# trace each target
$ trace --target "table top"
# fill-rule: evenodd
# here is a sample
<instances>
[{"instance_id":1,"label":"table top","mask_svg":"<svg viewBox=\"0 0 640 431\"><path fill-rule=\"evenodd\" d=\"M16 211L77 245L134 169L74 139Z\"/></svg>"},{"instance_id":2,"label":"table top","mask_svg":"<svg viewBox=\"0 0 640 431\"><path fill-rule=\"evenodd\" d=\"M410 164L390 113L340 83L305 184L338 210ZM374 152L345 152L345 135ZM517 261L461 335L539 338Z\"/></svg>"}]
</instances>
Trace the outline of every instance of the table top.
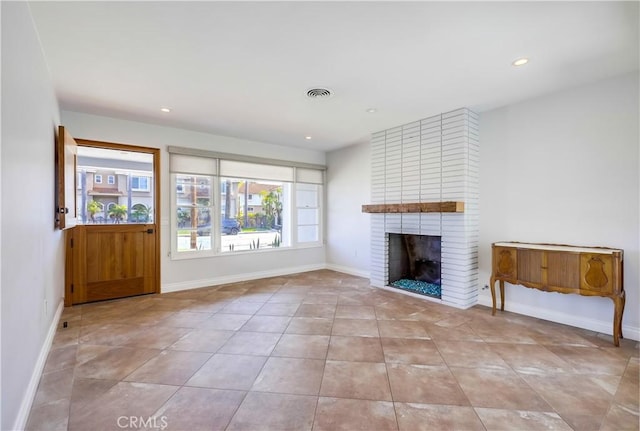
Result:
<instances>
[{"instance_id":1,"label":"table top","mask_svg":"<svg viewBox=\"0 0 640 431\"><path fill-rule=\"evenodd\" d=\"M565 245L531 243L510 242L497 242L492 244L495 246L518 248L534 249L552 251L579 252L589 253L610 254L617 252L622 253L624 250L601 247L588 247Z\"/></svg>"}]
</instances>

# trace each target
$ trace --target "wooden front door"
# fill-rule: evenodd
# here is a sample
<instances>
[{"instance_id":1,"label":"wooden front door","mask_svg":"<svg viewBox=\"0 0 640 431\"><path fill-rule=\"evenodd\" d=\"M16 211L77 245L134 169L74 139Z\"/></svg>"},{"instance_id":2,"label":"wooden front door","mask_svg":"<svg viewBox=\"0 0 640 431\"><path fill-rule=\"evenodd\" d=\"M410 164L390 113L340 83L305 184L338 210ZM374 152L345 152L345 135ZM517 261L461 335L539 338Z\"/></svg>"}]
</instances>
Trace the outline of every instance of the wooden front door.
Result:
<instances>
[{"instance_id":1,"label":"wooden front door","mask_svg":"<svg viewBox=\"0 0 640 431\"><path fill-rule=\"evenodd\" d=\"M70 305L160 292L159 243L158 221L159 217L159 150L154 149L76 139L78 146L76 192L78 223L75 227L66 231L67 256L66 265L66 288L65 305Z\"/></svg>"},{"instance_id":2,"label":"wooden front door","mask_svg":"<svg viewBox=\"0 0 640 431\"><path fill-rule=\"evenodd\" d=\"M73 230L71 248L75 270L71 296L74 304L152 293L157 292L156 267L156 258L157 248L155 230L155 224L113 224L109 225L79 225Z\"/></svg>"}]
</instances>

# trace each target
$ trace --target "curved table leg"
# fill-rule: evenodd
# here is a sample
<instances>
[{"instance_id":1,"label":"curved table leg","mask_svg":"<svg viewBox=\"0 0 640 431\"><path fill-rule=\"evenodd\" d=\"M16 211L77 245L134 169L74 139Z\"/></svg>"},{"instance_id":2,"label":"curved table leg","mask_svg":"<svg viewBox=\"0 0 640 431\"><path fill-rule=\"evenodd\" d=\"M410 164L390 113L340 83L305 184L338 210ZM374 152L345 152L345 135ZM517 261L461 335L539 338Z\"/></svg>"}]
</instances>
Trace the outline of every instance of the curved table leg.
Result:
<instances>
[{"instance_id":1,"label":"curved table leg","mask_svg":"<svg viewBox=\"0 0 640 431\"><path fill-rule=\"evenodd\" d=\"M614 311L613 332L614 344L617 348L619 345L619 339L623 338L622 333L622 318L624 309L625 301L625 296L624 291L618 296L612 298L614 303Z\"/></svg>"},{"instance_id":2,"label":"curved table leg","mask_svg":"<svg viewBox=\"0 0 640 431\"><path fill-rule=\"evenodd\" d=\"M495 284L495 280L492 276L490 280L490 285L492 300L492 316L495 315L496 311L496 301Z\"/></svg>"},{"instance_id":3,"label":"curved table leg","mask_svg":"<svg viewBox=\"0 0 640 431\"><path fill-rule=\"evenodd\" d=\"M501 311L504 311L505 300L505 296L504 281L502 280L499 281L500 285L500 289L501 305Z\"/></svg>"},{"instance_id":4,"label":"curved table leg","mask_svg":"<svg viewBox=\"0 0 640 431\"><path fill-rule=\"evenodd\" d=\"M620 338L623 338L622 325L622 321L625 305L626 300L624 291L622 291L621 296L621 306L619 322L619 332Z\"/></svg>"}]
</instances>

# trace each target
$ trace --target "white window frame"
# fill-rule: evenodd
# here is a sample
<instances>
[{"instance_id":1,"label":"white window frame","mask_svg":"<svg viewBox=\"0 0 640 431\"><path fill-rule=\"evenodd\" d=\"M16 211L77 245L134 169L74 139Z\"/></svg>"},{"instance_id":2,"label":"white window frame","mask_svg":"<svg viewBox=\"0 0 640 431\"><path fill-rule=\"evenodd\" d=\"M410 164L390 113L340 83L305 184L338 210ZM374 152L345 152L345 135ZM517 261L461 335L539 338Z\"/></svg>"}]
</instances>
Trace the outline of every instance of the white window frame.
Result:
<instances>
[{"instance_id":1,"label":"white window frame","mask_svg":"<svg viewBox=\"0 0 640 431\"><path fill-rule=\"evenodd\" d=\"M325 201L324 166L278 160L264 159L254 157L170 146L168 150L170 154L171 201L171 249L170 256L172 260L228 256L238 256L249 253L265 253L324 246L324 207ZM290 183L291 193L288 203L283 210L289 212L288 217L290 221L290 245L286 246L265 248L257 250L221 251L221 210L223 205L221 179L226 177L257 181L270 179L257 177L269 172L275 172L278 177L270 180ZM199 250L177 251L178 240L177 203L178 192L176 180L178 175L212 176L212 197L211 250ZM298 183L310 183L319 185L317 200L318 222L318 241L298 242L298 233L296 193ZM252 164L263 165L254 170L256 177L247 174L247 170ZM291 180L282 179L288 172L291 172ZM236 165L239 170L234 176L233 169ZM221 167L221 162L225 162L225 167ZM268 168L273 165L274 169Z\"/></svg>"},{"instance_id":2,"label":"white window frame","mask_svg":"<svg viewBox=\"0 0 640 431\"><path fill-rule=\"evenodd\" d=\"M226 178L239 182L243 182L247 185L251 183L277 184L282 187L282 192L281 196L283 205L283 219L287 221L284 225L289 227L281 229L278 235L281 242L278 247L262 247L258 249L240 250L236 250L230 251L226 249L222 250L222 228L217 232L220 237L216 242L219 244L218 255L235 255L241 253L256 253L295 248L292 240L291 225L291 217L285 210L289 205L285 199L291 200L291 193L285 190L293 190L295 186L294 182L277 180L254 179L243 177L239 177L219 176L220 191L222 188L222 184L226 184L224 180ZM218 214L222 221L223 195L221 192L219 196L220 200L221 209ZM255 213L255 207L248 207L247 212L251 212ZM239 199L239 203L242 204L242 199ZM243 197L242 192L238 197ZM288 245L283 245L285 243Z\"/></svg>"},{"instance_id":3,"label":"white window frame","mask_svg":"<svg viewBox=\"0 0 640 431\"><path fill-rule=\"evenodd\" d=\"M150 183L151 178L147 176L136 175L132 175L131 178L131 189L132 191L136 191L149 192L150 190ZM139 187L140 185L140 179L144 179L146 183L146 188L143 188ZM133 183L134 178L138 179L138 187L133 187Z\"/></svg>"},{"instance_id":4,"label":"white window frame","mask_svg":"<svg viewBox=\"0 0 640 431\"><path fill-rule=\"evenodd\" d=\"M171 200L171 209L172 213L171 218L171 260L189 259L203 257L210 257L216 255L217 239L215 233L218 229L219 223L216 216L216 201L215 194L217 190L217 177L212 175L189 173L170 173L172 187ZM210 234L211 248L208 250L184 250L178 251L178 239L177 230L183 228L178 226L177 213L177 209L184 206L177 204L178 194L185 194L177 192L177 177L181 175L184 176L199 176L210 177L211 189L211 199L209 207L211 218Z\"/></svg>"},{"instance_id":5,"label":"white window frame","mask_svg":"<svg viewBox=\"0 0 640 431\"><path fill-rule=\"evenodd\" d=\"M97 184L102 184L102 175L100 174L94 174L94 183Z\"/></svg>"},{"instance_id":6,"label":"white window frame","mask_svg":"<svg viewBox=\"0 0 640 431\"><path fill-rule=\"evenodd\" d=\"M107 184L112 185L116 184L115 183L115 176L113 175L108 175L107 178Z\"/></svg>"},{"instance_id":7,"label":"white window frame","mask_svg":"<svg viewBox=\"0 0 640 431\"><path fill-rule=\"evenodd\" d=\"M294 198L295 204L294 208L295 224L296 228L295 233L295 238L298 248L316 247L322 245L323 241L323 218L324 185L320 184L315 184L318 188L317 193L316 206L299 206L297 200L297 186L302 185L307 183L296 182L294 190ZM300 241L298 238L298 230L300 226L317 226L317 230L318 238L314 241ZM315 209L317 212L317 223L313 224L300 224L298 221L298 209Z\"/></svg>"}]
</instances>

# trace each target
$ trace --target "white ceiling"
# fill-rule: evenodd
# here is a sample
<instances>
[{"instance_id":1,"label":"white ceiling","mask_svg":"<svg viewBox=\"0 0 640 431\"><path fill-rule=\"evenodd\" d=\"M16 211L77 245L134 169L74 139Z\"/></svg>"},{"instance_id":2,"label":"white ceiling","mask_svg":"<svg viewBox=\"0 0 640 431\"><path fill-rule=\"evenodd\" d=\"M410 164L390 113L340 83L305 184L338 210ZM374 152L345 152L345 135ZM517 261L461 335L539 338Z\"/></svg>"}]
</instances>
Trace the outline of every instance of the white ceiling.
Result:
<instances>
[{"instance_id":1,"label":"white ceiling","mask_svg":"<svg viewBox=\"0 0 640 431\"><path fill-rule=\"evenodd\" d=\"M179 2L31 2L31 8L62 109L97 114L242 138L262 142L327 151L366 140L371 133L465 106L478 112L638 69L638 2ZM324 85L336 93L330 99L312 100L306 97L307 89ZM528 65L516 69L510 63L521 55L531 58ZM168 115L159 111L165 105L173 110Z\"/></svg>"}]
</instances>

